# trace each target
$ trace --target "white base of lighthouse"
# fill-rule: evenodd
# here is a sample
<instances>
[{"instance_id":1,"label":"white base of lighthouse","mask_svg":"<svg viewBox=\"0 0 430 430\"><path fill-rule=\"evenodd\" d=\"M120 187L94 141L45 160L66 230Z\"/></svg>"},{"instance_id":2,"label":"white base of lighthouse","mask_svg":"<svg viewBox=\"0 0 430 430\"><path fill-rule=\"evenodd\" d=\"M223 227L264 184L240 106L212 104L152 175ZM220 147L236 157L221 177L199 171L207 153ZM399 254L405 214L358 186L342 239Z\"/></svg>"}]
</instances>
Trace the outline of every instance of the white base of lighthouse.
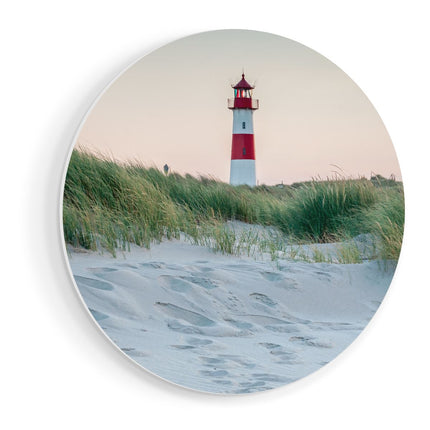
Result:
<instances>
[{"instance_id":1,"label":"white base of lighthouse","mask_svg":"<svg viewBox=\"0 0 430 430\"><path fill-rule=\"evenodd\" d=\"M230 177L230 185L240 185L245 184L251 186L256 186L256 177L255 160L247 159L239 159L237 160L231 160Z\"/></svg>"}]
</instances>

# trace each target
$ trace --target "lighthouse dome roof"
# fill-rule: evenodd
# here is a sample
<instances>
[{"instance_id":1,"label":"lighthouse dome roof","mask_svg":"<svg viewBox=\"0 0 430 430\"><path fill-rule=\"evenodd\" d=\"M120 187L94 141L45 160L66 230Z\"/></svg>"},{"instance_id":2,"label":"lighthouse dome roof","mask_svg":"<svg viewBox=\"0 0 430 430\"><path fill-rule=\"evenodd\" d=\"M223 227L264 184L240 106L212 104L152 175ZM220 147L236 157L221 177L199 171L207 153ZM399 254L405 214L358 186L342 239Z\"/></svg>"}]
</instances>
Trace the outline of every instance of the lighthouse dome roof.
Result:
<instances>
[{"instance_id":1,"label":"lighthouse dome roof","mask_svg":"<svg viewBox=\"0 0 430 430\"><path fill-rule=\"evenodd\" d=\"M243 72L242 74L242 79L232 88L237 89L253 89L254 87L249 84L245 79L245 76Z\"/></svg>"}]
</instances>

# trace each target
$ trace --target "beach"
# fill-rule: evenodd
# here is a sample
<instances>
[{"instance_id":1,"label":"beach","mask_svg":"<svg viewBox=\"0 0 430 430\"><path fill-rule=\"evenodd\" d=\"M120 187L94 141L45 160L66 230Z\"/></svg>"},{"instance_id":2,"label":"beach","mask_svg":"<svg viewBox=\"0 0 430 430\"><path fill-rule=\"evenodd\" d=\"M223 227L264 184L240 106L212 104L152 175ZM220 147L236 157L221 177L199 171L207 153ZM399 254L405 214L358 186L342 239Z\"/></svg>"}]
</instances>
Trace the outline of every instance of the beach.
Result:
<instances>
[{"instance_id":1,"label":"beach","mask_svg":"<svg viewBox=\"0 0 430 430\"><path fill-rule=\"evenodd\" d=\"M356 338L367 324L379 306L390 284L395 268L394 263L371 260L356 264L317 263L304 261L259 259L245 256L231 256L218 254L205 247L192 245L181 238L152 245L150 250L131 245L130 251L118 252L116 258L107 253L68 249L69 263L80 293L96 322L113 342L127 355L147 370L171 382L197 390L214 393L246 393L270 389L295 381L317 370L332 360Z\"/></svg>"}]
</instances>

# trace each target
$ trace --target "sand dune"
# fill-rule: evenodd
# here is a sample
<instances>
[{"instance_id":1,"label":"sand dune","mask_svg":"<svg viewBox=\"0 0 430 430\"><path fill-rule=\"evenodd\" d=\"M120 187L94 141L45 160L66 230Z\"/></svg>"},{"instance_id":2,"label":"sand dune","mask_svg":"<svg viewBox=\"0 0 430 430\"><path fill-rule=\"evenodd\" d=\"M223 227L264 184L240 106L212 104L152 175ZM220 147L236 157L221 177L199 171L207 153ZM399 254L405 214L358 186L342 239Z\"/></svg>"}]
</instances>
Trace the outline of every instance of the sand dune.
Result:
<instances>
[{"instance_id":1,"label":"sand dune","mask_svg":"<svg viewBox=\"0 0 430 430\"><path fill-rule=\"evenodd\" d=\"M334 358L352 342L370 320L384 296L393 276L395 265L382 267L377 261L348 265L281 261L277 263L214 254L210 250L180 241L169 241L154 246L149 250L133 247L131 251L114 258L96 253L69 253L69 261L80 292L96 321L119 348L146 369L170 381L194 389L217 393L244 393L270 389L296 380L316 370Z\"/></svg>"}]
</instances>

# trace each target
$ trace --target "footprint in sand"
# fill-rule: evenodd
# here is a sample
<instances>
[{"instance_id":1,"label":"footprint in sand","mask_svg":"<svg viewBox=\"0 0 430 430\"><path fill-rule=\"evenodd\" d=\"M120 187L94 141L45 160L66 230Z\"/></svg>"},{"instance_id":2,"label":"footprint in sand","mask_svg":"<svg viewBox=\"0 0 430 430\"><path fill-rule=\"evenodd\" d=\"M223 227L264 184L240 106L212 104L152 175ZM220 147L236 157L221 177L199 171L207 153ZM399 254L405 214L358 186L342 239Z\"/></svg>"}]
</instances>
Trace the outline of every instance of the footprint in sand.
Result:
<instances>
[{"instance_id":1,"label":"footprint in sand","mask_svg":"<svg viewBox=\"0 0 430 430\"><path fill-rule=\"evenodd\" d=\"M268 306L273 307L277 305L277 302L273 301L271 298L264 294L260 293L251 293L250 296L251 297L255 300Z\"/></svg>"},{"instance_id":2,"label":"footprint in sand","mask_svg":"<svg viewBox=\"0 0 430 430\"><path fill-rule=\"evenodd\" d=\"M219 358L210 357L200 356L199 359L203 361L205 364L206 365L219 365L225 363L225 359Z\"/></svg>"},{"instance_id":3,"label":"footprint in sand","mask_svg":"<svg viewBox=\"0 0 430 430\"><path fill-rule=\"evenodd\" d=\"M199 346L204 346L208 345L213 344L213 341L208 339L196 338L190 338L186 340L190 345Z\"/></svg>"},{"instance_id":4,"label":"footprint in sand","mask_svg":"<svg viewBox=\"0 0 430 430\"><path fill-rule=\"evenodd\" d=\"M158 282L162 285L166 286L175 291L183 293L188 291L192 288L192 284L188 281L175 276L167 275L163 275L158 277Z\"/></svg>"},{"instance_id":5,"label":"footprint in sand","mask_svg":"<svg viewBox=\"0 0 430 430\"><path fill-rule=\"evenodd\" d=\"M267 349L270 350L278 348L282 347L281 346L280 344L272 343L263 342L258 344L261 346L262 346Z\"/></svg>"},{"instance_id":6,"label":"footprint in sand","mask_svg":"<svg viewBox=\"0 0 430 430\"><path fill-rule=\"evenodd\" d=\"M228 318L223 320L231 324L235 327L244 330L251 330L254 326L254 325L250 323L245 321L237 320L230 319Z\"/></svg>"},{"instance_id":7,"label":"footprint in sand","mask_svg":"<svg viewBox=\"0 0 430 430\"><path fill-rule=\"evenodd\" d=\"M265 279L271 282L277 282L276 286L281 287L287 289L296 289L298 285L297 281L291 278L286 277L282 274L274 272L270 272L266 271L264 272L260 272L260 275Z\"/></svg>"},{"instance_id":8,"label":"footprint in sand","mask_svg":"<svg viewBox=\"0 0 430 430\"><path fill-rule=\"evenodd\" d=\"M265 315L260 315L249 314L240 316L245 317L249 321L251 321L256 324L265 326L266 324L271 325L281 325L290 324L289 322L281 319Z\"/></svg>"},{"instance_id":9,"label":"footprint in sand","mask_svg":"<svg viewBox=\"0 0 430 430\"><path fill-rule=\"evenodd\" d=\"M276 363L293 365L295 364L299 364L303 363L302 361L298 359L298 355L294 352L281 350L274 350L269 353L274 356L274 360Z\"/></svg>"},{"instance_id":10,"label":"footprint in sand","mask_svg":"<svg viewBox=\"0 0 430 430\"><path fill-rule=\"evenodd\" d=\"M128 356L135 357L145 357L149 355L145 353L134 348L122 348L120 349L128 355Z\"/></svg>"},{"instance_id":11,"label":"footprint in sand","mask_svg":"<svg viewBox=\"0 0 430 430\"><path fill-rule=\"evenodd\" d=\"M169 346L175 349L182 350L186 350L195 349L196 347L197 346L187 345L171 345Z\"/></svg>"},{"instance_id":12,"label":"footprint in sand","mask_svg":"<svg viewBox=\"0 0 430 430\"><path fill-rule=\"evenodd\" d=\"M96 289L108 291L112 291L113 289L113 285L105 281L103 281L96 279L75 275L74 277L78 285L79 286L83 286L90 287Z\"/></svg>"},{"instance_id":13,"label":"footprint in sand","mask_svg":"<svg viewBox=\"0 0 430 430\"><path fill-rule=\"evenodd\" d=\"M181 333L188 334L199 334L199 335L203 334L203 331L197 327L190 325L185 325L176 320L169 320L171 321L167 321L167 326L170 330Z\"/></svg>"},{"instance_id":14,"label":"footprint in sand","mask_svg":"<svg viewBox=\"0 0 430 430\"><path fill-rule=\"evenodd\" d=\"M227 297L227 301L223 302L223 305L228 309L234 311L238 311L242 306L242 304L238 298L230 291L228 291L227 294L226 299Z\"/></svg>"},{"instance_id":15,"label":"footprint in sand","mask_svg":"<svg viewBox=\"0 0 430 430\"><path fill-rule=\"evenodd\" d=\"M201 277L195 276L188 276L190 277L183 276L181 278L194 284L200 287L202 287L206 289L213 289L218 287L219 286L219 282L218 281L214 281L208 278Z\"/></svg>"},{"instance_id":16,"label":"footprint in sand","mask_svg":"<svg viewBox=\"0 0 430 430\"><path fill-rule=\"evenodd\" d=\"M103 313L93 309L89 308L88 308L95 319L98 322L105 319L109 317L109 316Z\"/></svg>"},{"instance_id":17,"label":"footprint in sand","mask_svg":"<svg viewBox=\"0 0 430 430\"><path fill-rule=\"evenodd\" d=\"M273 357L275 362L285 364L297 364L301 362L298 359L298 355L293 351L287 350L281 345L273 343L259 343L259 345L267 349ZM284 381L273 379L274 375L270 375L270 379L266 379L267 381L276 382L282 382ZM262 377L270 374L254 374L254 376L260 375Z\"/></svg>"},{"instance_id":18,"label":"footprint in sand","mask_svg":"<svg viewBox=\"0 0 430 430\"><path fill-rule=\"evenodd\" d=\"M161 308L163 312L170 316L184 320L196 326L201 327L206 327L215 325L214 321L196 312L188 310L170 303L155 302L155 305Z\"/></svg>"},{"instance_id":19,"label":"footprint in sand","mask_svg":"<svg viewBox=\"0 0 430 430\"><path fill-rule=\"evenodd\" d=\"M282 275L278 273L265 271L266 272L260 272L260 275L265 279L272 282L279 281L285 278Z\"/></svg>"},{"instance_id":20,"label":"footprint in sand","mask_svg":"<svg viewBox=\"0 0 430 430\"><path fill-rule=\"evenodd\" d=\"M315 338L303 336L291 336L289 340L296 343L304 345L309 346L320 348L332 348L333 346L331 343L327 342L322 342L315 339Z\"/></svg>"}]
</instances>

